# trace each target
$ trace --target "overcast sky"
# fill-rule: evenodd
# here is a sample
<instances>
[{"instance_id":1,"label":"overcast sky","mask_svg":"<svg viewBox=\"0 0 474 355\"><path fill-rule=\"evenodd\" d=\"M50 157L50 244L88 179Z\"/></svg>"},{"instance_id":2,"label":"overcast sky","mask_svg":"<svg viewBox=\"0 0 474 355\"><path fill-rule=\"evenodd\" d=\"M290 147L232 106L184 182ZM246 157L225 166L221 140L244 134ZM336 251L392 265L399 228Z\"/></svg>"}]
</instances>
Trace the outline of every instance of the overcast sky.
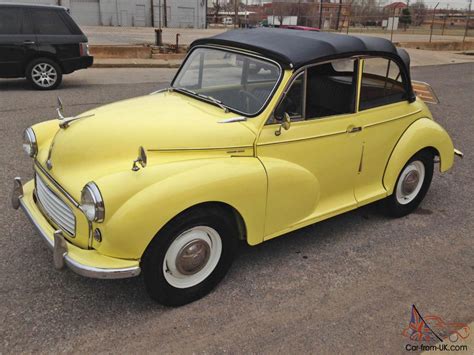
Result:
<instances>
[{"instance_id":1,"label":"overcast sky","mask_svg":"<svg viewBox=\"0 0 474 355\"><path fill-rule=\"evenodd\" d=\"M466 0L447 0L449 1L443 0L445 1L439 1L440 4L439 4L438 8L446 8L447 4L451 8L467 8L469 4L470 3ZM438 0L424 0L425 4L430 7L434 7L438 2ZM416 2L416 0L412 0L409 2Z\"/></svg>"}]
</instances>

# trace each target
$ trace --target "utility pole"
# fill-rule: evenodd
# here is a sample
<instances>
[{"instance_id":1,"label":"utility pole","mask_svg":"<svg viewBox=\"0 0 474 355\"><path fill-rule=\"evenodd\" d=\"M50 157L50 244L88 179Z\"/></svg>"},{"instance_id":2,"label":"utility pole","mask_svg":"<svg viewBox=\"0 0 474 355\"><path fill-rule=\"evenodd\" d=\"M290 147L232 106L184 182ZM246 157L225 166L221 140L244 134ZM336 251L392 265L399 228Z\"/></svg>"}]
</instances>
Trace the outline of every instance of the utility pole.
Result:
<instances>
[{"instance_id":1,"label":"utility pole","mask_svg":"<svg viewBox=\"0 0 474 355\"><path fill-rule=\"evenodd\" d=\"M337 17L336 26L335 30L337 31L339 28L339 24L341 12L342 4L342 0L339 0L339 5Z\"/></svg>"},{"instance_id":2,"label":"utility pole","mask_svg":"<svg viewBox=\"0 0 474 355\"><path fill-rule=\"evenodd\" d=\"M324 0L320 0L320 7L319 11L320 9L319 18L319 29L322 30L322 23L323 7L323 3L322 1Z\"/></svg>"},{"instance_id":3,"label":"utility pole","mask_svg":"<svg viewBox=\"0 0 474 355\"><path fill-rule=\"evenodd\" d=\"M163 23L164 27L167 27L167 20L168 22L167 15L167 0L163 0L163 6L164 10L163 15Z\"/></svg>"},{"instance_id":4,"label":"utility pole","mask_svg":"<svg viewBox=\"0 0 474 355\"><path fill-rule=\"evenodd\" d=\"M248 0L246 0L245 11L245 27L248 28Z\"/></svg>"},{"instance_id":5,"label":"utility pole","mask_svg":"<svg viewBox=\"0 0 474 355\"><path fill-rule=\"evenodd\" d=\"M442 32L441 34L443 37L445 29L446 25L446 21L449 14L449 4L447 4L446 12L444 16L443 23Z\"/></svg>"},{"instance_id":6,"label":"utility pole","mask_svg":"<svg viewBox=\"0 0 474 355\"><path fill-rule=\"evenodd\" d=\"M432 41L432 36L434 27L434 23L436 10L439 4L439 1L434 8L433 10L433 14L431 28L430 32L429 43L433 42Z\"/></svg>"},{"instance_id":7,"label":"utility pole","mask_svg":"<svg viewBox=\"0 0 474 355\"><path fill-rule=\"evenodd\" d=\"M469 0L469 4L468 11L466 18L466 24L463 39L463 47L464 49L464 44L467 36L469 25L470 19L470 15L472 4L472 0Z\"/></svg>"},{"instance_id":8,"label":"utility pole","mask_svg":"<svg viewBox=\"0 0 474 355\"><path fill-rule=\"evenodd\" d=\"M150 0L151 12L151 27L154 27L154 0Z\"/></svg>"},{"instance_id":9,"label":"utility pole","mask_svg":"<svg viewBox=\"0 0 474 355\"><path fill-rule=\"evenodd\" d=\"M238 22L238 18L239 2L241 0L234 0L234 12L235 12L234 16L234 20L235 24L234 23L234 28L237 27Z\"/></svg>"}]
</instances>

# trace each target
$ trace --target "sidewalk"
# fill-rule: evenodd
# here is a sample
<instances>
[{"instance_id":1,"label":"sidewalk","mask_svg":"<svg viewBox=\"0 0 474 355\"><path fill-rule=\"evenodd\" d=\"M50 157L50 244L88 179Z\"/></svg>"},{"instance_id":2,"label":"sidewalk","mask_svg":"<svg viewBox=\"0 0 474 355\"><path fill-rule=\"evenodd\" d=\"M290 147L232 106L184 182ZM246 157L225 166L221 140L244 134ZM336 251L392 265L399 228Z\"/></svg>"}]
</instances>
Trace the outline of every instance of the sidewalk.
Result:
<instances>
[{"instance_id":1,"label":"sidewalk","mask_svg":"<svg viewBox=\"0 0 474 355\"><path fill-rule=\"evenodd\" d=\"M474 62L474 56L459 54L459 52L435 51L420 50L414 49L406 49L411 58L411 67L433 65L437 65L459 63ZM94 61L94 68L179 68L182 60L141 59L132 58L128 59L120 59L96 58Z\"/></svg>"},{"instance_id":2,"label":"sidewalk","mask_svg":"<svg viewBox=\"0 0 474 355\"><path fill-rule=\"evenodd\" d=\"M182 60L173 60L151 59L143 59L131 58L127 59L109 58L95 58L93 68L178 68L181 64Z\"/></svg>"}]
</instances>

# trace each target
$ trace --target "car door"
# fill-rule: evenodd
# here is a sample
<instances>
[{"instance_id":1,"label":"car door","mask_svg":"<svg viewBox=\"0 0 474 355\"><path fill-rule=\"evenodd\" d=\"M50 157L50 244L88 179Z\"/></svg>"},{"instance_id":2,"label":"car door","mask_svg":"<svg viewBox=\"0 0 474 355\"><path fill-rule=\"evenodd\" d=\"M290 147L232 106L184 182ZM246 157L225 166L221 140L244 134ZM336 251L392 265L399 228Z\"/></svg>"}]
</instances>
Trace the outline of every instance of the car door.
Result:
<instances>
[{"instance_id":1,"label":"car door","mask_svg":"<svg viewBox=\"0 0 474 355\"><path fill-rule=\"evenodd\" d=\"M386 58L378 57L367 57L360 61L361 69L360 102L357 117L362 128L361 135L363 143L363 154L360 171L358 175L355 191L356 199L360 205L368 203L386 196L386 191L383 185L383 177L390 155L400 137L410 124L419 117L420 110L416 105L409 102L406 86L407 77L396 62Z\"/></svg>"},{"instance_id":2,"label":"car door","mask_svg":"<svg viewBox=\"0 0 474 355\"><path fill-rule=\"evenodd\" d=\"M26 18L26 14L24 9L19 7L0 6L0 77L19 77L24 76L24 67L28 58L36 49L36 37L33 33L32 28Z\"/></svg>"},{"instance_id":3,"label":"car door","mask_svg":"<svg viewBox=\"0 0 474 355\"><path fill-rule=\"evenodd\" d=\"M354 193L354 185L360 162L361 152L360 126L354 113L357 89L356 60L343 60L309 67L296 77L275 111L274 116L263 128L257 142L257 155L266 169L268 180L267 208L265 226L265 240L283 233L354 208L356 204ZM288 131L284 129L278 134L281 119L286 112L291 118L291 125Z\"/></svg>"}]
</instances>

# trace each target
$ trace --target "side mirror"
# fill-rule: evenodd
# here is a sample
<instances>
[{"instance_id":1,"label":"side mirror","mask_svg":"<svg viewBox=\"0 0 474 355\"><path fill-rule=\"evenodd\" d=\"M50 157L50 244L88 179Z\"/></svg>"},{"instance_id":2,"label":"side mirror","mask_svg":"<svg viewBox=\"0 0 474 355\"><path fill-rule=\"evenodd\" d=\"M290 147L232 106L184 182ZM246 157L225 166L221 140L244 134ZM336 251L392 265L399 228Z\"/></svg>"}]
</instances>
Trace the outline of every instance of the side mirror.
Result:
<instances>
[{"instance_id":1,"label":"side mirror","mask_svg":"<svg viewBox=\"0 0 474 355\"><path fill-rule=\"evenodd\" d=\"M288 113L285 112L284 114L283 121L275 132L276 137L281 135L282 128L286 130L288 130L291 126L291 119Z\"/></svg>"},{"instance_id":2,"label":"side mirror","mask_svg":"<svg viewBox=\"0 0 474 355\"><path fill-rule=\"evenodd\" d=\"M138 151L138 155L137 159L133 162L132 171L136 171L140 170L140 167L137 165L140 164L142 168L145 168L147 164L147 157L145 149L141 146L140 146Z\"/></svg>"}]
</instances>

